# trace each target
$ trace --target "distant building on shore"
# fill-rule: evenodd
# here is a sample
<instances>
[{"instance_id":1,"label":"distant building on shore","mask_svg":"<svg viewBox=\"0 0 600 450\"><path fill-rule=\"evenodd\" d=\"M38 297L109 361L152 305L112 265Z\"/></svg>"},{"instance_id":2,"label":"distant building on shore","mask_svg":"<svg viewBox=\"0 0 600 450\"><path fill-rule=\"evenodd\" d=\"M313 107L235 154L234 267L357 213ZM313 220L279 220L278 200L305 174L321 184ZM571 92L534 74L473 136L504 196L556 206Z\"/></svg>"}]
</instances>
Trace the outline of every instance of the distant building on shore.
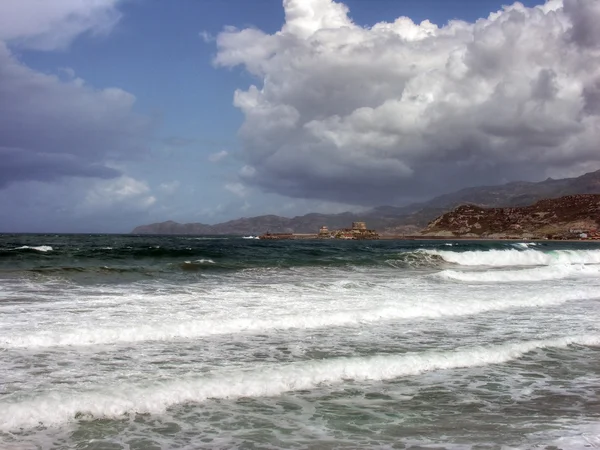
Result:
<instances>
[{"instance_id":1,"label":"distant building on shore","mask_svg":"<svg viewBox=\"0 0 600 450\"><path fill-rule=\"evenodd\" d=\"M351 228L347 228L329 231L326 226L321 227L319 234L319 238L328 238L352 240L379 239L379 234L374 230L369 230L367 227L365 222L353 222Z\"/></svg>"},{"instance_id":2,"label":"distant building on shore","mask_svg":"<svg viewBox=\"0 0 600 450\"><path fill-rule=\"evenodd\" d=\"M329 230L327 226L321 226L317 234L307 234L279 233L272 233L268 232L258 237L261 239L273 240L292 239L334 239L357 240L374 240L379 239L379 234L374 230L369 230L367 227L365 222L353 222L351 228L347 228L335 230Z\"/></svg>"}]
</instances>

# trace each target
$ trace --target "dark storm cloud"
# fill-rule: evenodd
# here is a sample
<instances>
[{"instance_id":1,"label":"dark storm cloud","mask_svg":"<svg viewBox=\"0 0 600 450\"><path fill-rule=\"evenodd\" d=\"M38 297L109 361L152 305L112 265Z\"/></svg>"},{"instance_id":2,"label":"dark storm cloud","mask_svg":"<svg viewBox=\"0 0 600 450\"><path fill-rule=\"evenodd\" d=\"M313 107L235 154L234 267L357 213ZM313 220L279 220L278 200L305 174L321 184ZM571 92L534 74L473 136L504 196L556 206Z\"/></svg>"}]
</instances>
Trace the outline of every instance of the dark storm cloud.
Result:
<instances>
[{"instance_id":1,"label":"dark storm cloud","mask_svg":"<svg viewBox=\"0 0 600 450\"><path fill-rule=\"evenodd\" d=\"M600 18L600 2L597 0L564 0L564 11L571 21L572 27L568 33L568 37L579 46L591 48L600 48L600 25L597 20Z\"/></svg>"},{"instance_id":2,"label":"dark storm cloud","mask_svg":"<svg viewBox=\"0 0 600 450\"><path fill-rule=\"evenodd\" d=\"M23 149L0 147L0 182L0 189L12 182L29 180L48 181L54 181L60 178L71 176L100 178L107 179L119 176L120 172L114 169L98 164L90 163L73 155L65 154L51 154L25 150Z\"/></svg>"},{"instance_id":3,"label":"dark storm cloud","mask_svg":"<svg viewBox=\"0 0 600 450\"><path fill-rule=\"evenodd\" d=\"M584 88L583 93L585 105L584 106L584 112L587 114L600 116L600 78Z\"/></svg>"},{"instance_id":4,"label":"dark storm cloud","mask_svg":"<svg viewBox=\"0 0 600 450\"><path fill-rule=\"evenodd\" d=\"M144 151L145 141L149 132L149 121L133 113L132 109L135 99L131 94L116 88L97 90L87 87L80 78L62 82L58 77L33 71L19 62L5 45L0 43L0 188L11 182L36 180L48 181L67 176L108 178L118 176L120 172L106 165L108 161L116 161L135 157Z\"/></svg>"},{"instance_id":5,"label":"dark storm cloud","mask_svg":"<svg viewBox=\"0 0 600 450\"><path fill-rule=\"evenodd\" d=\"M129 163L145 155L147 144L157 142L152 136L154 122L133 112L136 97L118 88L97 89L88 85L70 68L56 68L57 76L35 71L23 64L15 55L25 51L67 51L72 41L83 35L90 37L109 34L122 16L117 8L122 0L68 0L52 1L26 0L2 0L0 4L0 211L0 231L20 232L73 231L126 231L158 203L149 183L128 173Z\"/></svg>"},{"instance_id":6,"label":"dark storm cloud","mask_svg":"<svg viewBox=\"0 0 600 450\"><path fill-rule=\"evenodd\" d=\"M287 23L273 36L254 29L239 30L228 28L217 37L216 66L243 66L262 83L236 92L234 103L246 117L240 132L246 165L239 178L266 191L288 195L367 204L401 201L417 196L431 195L468 185L497 183L518 179L534 179L600 167L600 118L598 114L598 83L600 76L600 0L550 0L544 5L529 9L517 3L474 23L453 21L441 28L426 21L418 25L404 17L365 29L349 20L347 8L331 0L283 0Z\"/></svg>"}]
</instances>

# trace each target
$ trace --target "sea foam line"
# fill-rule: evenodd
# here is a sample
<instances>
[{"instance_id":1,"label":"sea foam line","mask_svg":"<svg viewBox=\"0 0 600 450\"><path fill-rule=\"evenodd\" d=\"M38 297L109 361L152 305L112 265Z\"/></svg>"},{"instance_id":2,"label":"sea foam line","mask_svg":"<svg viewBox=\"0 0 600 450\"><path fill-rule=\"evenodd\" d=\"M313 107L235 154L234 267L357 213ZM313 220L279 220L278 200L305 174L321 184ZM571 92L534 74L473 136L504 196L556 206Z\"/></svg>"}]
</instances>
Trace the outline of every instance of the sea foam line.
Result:
<instances>
[{"instance_id":1,"label":"sea foam line","mask_svg":"<svg viewBox=\"0 0 600 450\"><path fill-rule=\"evenodd\" d=\"M329 328L361 325L395 320L418 319L473 315L493 311L499 311L517 308L545 307L594 298L598 295L596 289L582 289L577 292L566 295L558 295L550 293L520 298L504 297L493 300L444 302L431 304L423 303L401 303L396 306L390 306L367 309L306 314L302 312L286 315L275 315L271 317L241 318L226 319L222 317L201 320L158 323L151 325L142 325L124 324L118 328L107 328L40 331L34 334L22 335L11 335L0 339L0 348L40 348L70 346L84 346L108 344L121 344L148 341L173 341L219 335L245 333L263 333L276 330Z\"/></svg>"},{"instance_id":2,"label":"sea foam line","mask_svg":"<svg viewBox=\"0 0 600 450\"><path fill-rule=\"evenodd\" d=\"M348 381L389 380L404 376L411 376L430 371L500 364L517 359L534 350L544 348L564 348L573 344L592 346L600 346L600 336L586 335L543 340L515 342L492 346L471 348L442 352L428 352L368 357L343 358L254 367L250 369L215 373L207 377L170 381L147 386L125 384L101 387L91 391L76 393L69 391L46 394L24 401L0 403L0 430L7 431L41 426L53 426L83 418L121 418L125 414L145 413L158 414L177 404L204 402L209 399L233 399L243 397L265 397L281 395L286 392L313 389L321 385L333 385Z\"/></svg>"},{"instance_id":3,"label":"sea foam line","mask_svg":"<svg viewBox=\"0 0 600 450\"><path fill-rule=\"evenodd\" d=\"M507 250L467 251L461 252L438 250L423 250L420 252L430 255L435 255L442 258L447 262L468 266L517 266L569 264L600 264L600 250L557 250L548 252L530 249L524 250L509 249Z\"/></svg>"}]
</instances>

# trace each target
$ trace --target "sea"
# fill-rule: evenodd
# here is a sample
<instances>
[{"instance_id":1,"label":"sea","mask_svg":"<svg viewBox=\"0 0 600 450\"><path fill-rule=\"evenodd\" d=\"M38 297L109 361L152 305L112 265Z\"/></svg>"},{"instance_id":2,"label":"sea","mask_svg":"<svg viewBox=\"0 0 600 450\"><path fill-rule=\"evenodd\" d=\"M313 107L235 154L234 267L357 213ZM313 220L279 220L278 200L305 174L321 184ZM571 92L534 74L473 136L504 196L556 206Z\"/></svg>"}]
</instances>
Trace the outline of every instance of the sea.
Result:
<instances>
[{"instance_id":1,"label":"sea","mask_svg":"<svg viewBox=\"0 0 600 450\"><path fill-rule=\"evenodd\" d=\"M58 449L123 450L166 449L600 449L600 242L560 242L383 240L379 241L264 241L251 236L1 235L0 240L0 450Z\"/></svg>"}]
</instances>

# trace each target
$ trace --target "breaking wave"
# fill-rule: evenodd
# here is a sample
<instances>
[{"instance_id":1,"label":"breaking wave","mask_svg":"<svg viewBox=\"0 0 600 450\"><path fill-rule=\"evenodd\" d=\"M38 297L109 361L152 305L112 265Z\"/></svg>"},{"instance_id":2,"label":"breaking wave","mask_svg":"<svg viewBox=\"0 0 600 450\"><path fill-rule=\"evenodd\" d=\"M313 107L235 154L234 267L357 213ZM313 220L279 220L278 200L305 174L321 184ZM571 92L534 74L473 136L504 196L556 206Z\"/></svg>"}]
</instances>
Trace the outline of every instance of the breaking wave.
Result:
<instances>
[{"instance_id":1,"label":"breaking wave","mask_svg":"<svg viewBox=\"0 0 600 450\"><path fill-rule=\"evenodd\" d=\"M540 245L538 243L530 242L519 242L521 243L515 243L510 245L514 247L516 248L525 249L526 249Z\"/></svg>"},{"instance_id":2,"label":"breaking wave","mask_svg":"<svg viewBox=\"0 0 600 450\"><path fill-rule=\"evenodd\" d=\"M256 366L246 370L235 370L206 376L162 382L147 386L128 384L100 387L84 392L58 391L25 400L0 403L0 430L7 431L44 426L52 426L77 420L97 418L121 418L127 414L145 413L158 414L175 405L202 402L212 399L234 399L244 397L265 397L281 395L286 392L313 389L323 385L334 385L349 381L389 380L405 376L412 376L431 371L500 364L517 359L534 350L546 348L565 348L571 345L600 346L600 337L593 335L582 335L543 340L516 342L484 347L466 348L441 352L437 351L378 356L305 361L282 365Z\"/></svg>"},{"instance_id":3,"label":"breaking wave","mask_svg":"<svg viewBox=\"0 0 600 450\"><path fill-rule=\"evenodd\" d=\"M512 270L471 271L444 270L435 275L445 279L470 282L527 282L544 281L562 279L571 277L592 276L598 276L600 273L600 266L574 265L555 265L551 266L541 267L530 269Z\"/></svg>"},{"instance_id":4,"label":"breaking wave","mask_svg":"<svg viewBox=\"0 0 600 450\"><path fill-rule=\"evenodd\" d=\"M45 245L41 246L24 246L18 247L12 250L31 250L39 252L48 252L53 250L53 247Z\"/></svg>"},{"instance_id":5,"label":"breaking wave","mask_svg":"<svg viewBox=\"0 0 600 450\"><path fill-rule=\"evenodd\" d=\"M185 261L184 264L215 264L215 262L213 260L209 259L198 259L200 260L189 261Z\"/></svg>"},{"instance_id":6,"label":"breaking wave","mask_svg":"<svg viewBox=\"0 0 600 450\"><path fill-rule=\"evenodd\" d=\"M440 255L431 252L420 250L417 251L401 253L397 255L394 259L387 259L385 262L389 265L396 268L414 268L435 267L439 266L445 262L444 258Z\"/></svg>"},{"instance_id":7,"label":"breaking wave","mask_svg":"<svg viewBox=\"0 0 600 450\"><path fill-rule=\"evenodd\" d=\"M504 250L470 251L458 252L438 250L422 250L423 253L441 258L447 262L465 266L495 266L499 267L506 266L537 266L571 264L600 264L600 250L565 250L543 251L530 249L524 250L509 249Z\"/></svg>"}]
</instances>

